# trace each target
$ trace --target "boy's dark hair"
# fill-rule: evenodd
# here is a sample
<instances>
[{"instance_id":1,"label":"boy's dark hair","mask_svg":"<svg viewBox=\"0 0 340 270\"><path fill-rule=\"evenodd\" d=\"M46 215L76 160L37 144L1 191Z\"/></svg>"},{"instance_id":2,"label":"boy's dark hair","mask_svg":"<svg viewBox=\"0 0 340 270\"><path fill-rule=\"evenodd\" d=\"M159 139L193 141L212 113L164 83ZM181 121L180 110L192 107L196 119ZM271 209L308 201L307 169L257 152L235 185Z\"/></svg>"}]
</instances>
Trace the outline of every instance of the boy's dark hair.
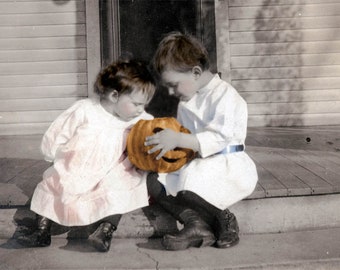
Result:
<instances>
[{"instance_id":1,"label":"boy's dark hair","mask_svg":"<svg viewBox=\"0 0 340 270\"><path fill-rule=\"evenodd\" d=\"M155 90L155 81L153 77L146 64L140 61L134 60L127 60L125 61L121 61L115 62L111 64L106 67L98 74L94 87L94 92L100 96L104 96L109 93L115 90L120 94L128 94L135 90L140 90L144 93L148 95L149 102L154 94Z\"/></svg>"},{"instance_id":2,"label":"boy's dark hair","mask_svg":"<svg viewBox=\"0 0 340 270\"><path fill-rule=\"evenodd\" d=\"M171 32L164 37L160 43L157 49L153 59L153 64L156 71L160 73L169 68L175 70L179 72L186 72L192 70L193 66L198 66L202 68L202 70L206 70L210 68L209 60L209 56L207 51L203 44L193 37L192 36L183 34L179 32Z\"/></svg>"}]
</instances>

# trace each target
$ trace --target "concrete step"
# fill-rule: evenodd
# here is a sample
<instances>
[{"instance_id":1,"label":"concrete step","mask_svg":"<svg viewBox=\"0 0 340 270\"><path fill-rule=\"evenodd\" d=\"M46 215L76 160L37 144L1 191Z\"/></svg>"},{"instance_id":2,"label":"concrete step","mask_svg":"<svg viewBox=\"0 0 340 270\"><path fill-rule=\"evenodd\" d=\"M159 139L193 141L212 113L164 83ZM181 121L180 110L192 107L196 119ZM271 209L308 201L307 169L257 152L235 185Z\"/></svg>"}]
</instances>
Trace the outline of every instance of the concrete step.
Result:
<instances>
[{"instance_id":1,"label":"concrete step","mask_svg":"<svg viewBox=\"0 0 340 270\"><path fill-rule=\"evenodd\" d=\"M335 229L293 232L274 234L250 234L241 236L240 243L232 248L224 249L218 249L213 247L197 248L192 248L182 251L166 251L162 247L159 239L120 239L116 237L112 240L111 248L108 253L98 253L86 240L54 238L50 247L44 248L23 248L12 239L8 240L0 240L0 269L23 269L27 270L52 269L57 270L78 269L84 270L109 269L113 270L118 269L142 269L147 270L161 269L214 270L239 269L248 270L252 269L273 270L285 270L289 269L300 270L340 270L340 228Z\"/></svg>"},{"instance_id":2,"label":"concrete step","mask_svg":"<svg viewBox=\"0 0 340 270\"><path fill-rule=\"evenodd\" d=\"M244 200L229 208L237 217L242 234L278 233L306 230L323 229L340 227L340 217L339 213L340 203L340 194L333 194L331 195L272 198ZM145 208L134 211L123 215L116 233L117 237L124 238L146 238L156 236L160 236L165 233L174 232L179 228L179 224L168 214L163 211L158 205L152 205ZM7 239L34 228L34 215L27 206L18 208L0 209L0 238ZM73 235L81 238L85 231L81 228L74 228L72 229L54 225L52 233L56 237L64 237L67 235Z\"/></svg>"}]
</instances>

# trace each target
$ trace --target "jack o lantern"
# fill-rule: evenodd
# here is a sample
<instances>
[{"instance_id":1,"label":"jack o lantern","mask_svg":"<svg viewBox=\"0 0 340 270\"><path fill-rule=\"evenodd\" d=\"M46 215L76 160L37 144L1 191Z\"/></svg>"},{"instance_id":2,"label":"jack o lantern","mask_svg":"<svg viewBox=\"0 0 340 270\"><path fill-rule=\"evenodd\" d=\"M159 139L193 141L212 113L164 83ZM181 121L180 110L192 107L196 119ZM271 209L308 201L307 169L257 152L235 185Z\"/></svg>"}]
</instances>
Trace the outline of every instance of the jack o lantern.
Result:
<instances>
[{"instance_id":1,"label":"jack o lantern","mask_svg":"<svg viewBox=\"0 0 340 270\"><path fill-rule=\"evenodd\" d=\"M127 140L127 151L130 162L138 168L147 171L159 172L162 173L175 171L179 169L189 161L195 157L195 153L193 150L185 148L176 148L166 153L163 157L156 161L156 156L159 154L160 150L148 155L148 151L155 146L145 146L144 143L146 137L156 134L156 133L168 128L177 132L190 133L190 131L179 124L175 118L171 117L165 117L163 118L156 118L152 120L139 120L130 131Z\"/></svg>"}]
</instances>

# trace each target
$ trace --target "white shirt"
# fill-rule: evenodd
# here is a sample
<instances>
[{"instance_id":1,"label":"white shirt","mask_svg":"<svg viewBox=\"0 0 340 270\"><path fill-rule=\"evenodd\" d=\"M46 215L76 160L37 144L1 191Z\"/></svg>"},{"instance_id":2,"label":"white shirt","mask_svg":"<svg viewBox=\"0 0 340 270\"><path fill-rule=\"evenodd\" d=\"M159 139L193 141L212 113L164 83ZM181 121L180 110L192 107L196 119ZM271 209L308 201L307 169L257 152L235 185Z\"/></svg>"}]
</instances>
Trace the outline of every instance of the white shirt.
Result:
<instances>
[{"instance_id":1,"label":"white shirt","mask_svg":"<svg viewBox=\"0 0 340 270\"><path fill-rule=\"evenodd\" d=\"M200 148L199 153L201 157L194 160L176 172L160 175L159 179L165 186L168 193L174 196L181 190L189 190L196 193L207 201L219 208L224 209L251 194L255 187L258 178L255 164L245 152L232 153L228 154L226 150L229 145L244 144L247 130L247 105L245 101L231 85L224 81L216 74L213 78L206 86L202 88L188 101L182 101L179 103L177 119L182 125L190 130L192 134L195 134L199 142Z\"/></svg>"}]
</instances>

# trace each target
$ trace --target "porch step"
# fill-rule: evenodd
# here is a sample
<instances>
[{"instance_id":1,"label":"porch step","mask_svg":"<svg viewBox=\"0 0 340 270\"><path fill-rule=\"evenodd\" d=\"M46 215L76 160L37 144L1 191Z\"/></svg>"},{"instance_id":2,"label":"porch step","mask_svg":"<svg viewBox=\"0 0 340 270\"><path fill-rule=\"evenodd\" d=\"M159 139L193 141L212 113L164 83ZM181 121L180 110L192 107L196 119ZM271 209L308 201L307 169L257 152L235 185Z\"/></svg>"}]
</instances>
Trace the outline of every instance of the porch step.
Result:
<instances>
[{"instance_id":1,"label":"porch step","mask_svg":"<svg viewBox=\"0 0 340 270\"><path fill-rule=\"evenodd\" d=\"M340 228L340 217L338 213L340 205L340 194L334 194L330 195L309 196L244 200L229 208L236 216L238 220L241 234L251 234L274 233L321 229ZM145 208L134 211L123 216L121 220L117 232L114 234L119 238L142 238L157 237L177 230L178 225L174 219L166 213L157 205L152 205ZM17 236L25 231L30 230L34 227L34 215L27 206L23 207L4 209L0 209L0 238L8 239ZM80 228L70 229L60 226L54 225L52 229L52 234L56 237L71 237L80 238L85 237L87 232Z\"/></svg>"}]
</instances>

